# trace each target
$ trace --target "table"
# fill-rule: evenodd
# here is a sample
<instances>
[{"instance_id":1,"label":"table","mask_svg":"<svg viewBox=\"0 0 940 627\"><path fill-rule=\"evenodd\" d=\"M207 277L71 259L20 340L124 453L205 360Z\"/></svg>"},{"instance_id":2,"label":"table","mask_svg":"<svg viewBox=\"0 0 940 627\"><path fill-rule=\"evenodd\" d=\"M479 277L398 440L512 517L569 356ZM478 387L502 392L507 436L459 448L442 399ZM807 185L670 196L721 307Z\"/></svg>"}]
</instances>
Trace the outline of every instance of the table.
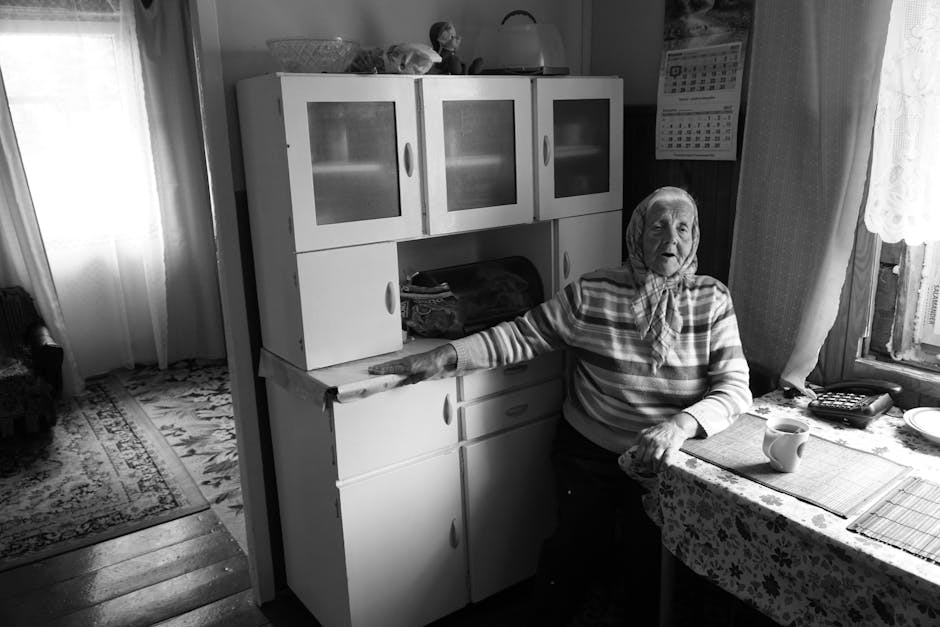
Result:
<instances>
[{"instance_id":1,"label":"table","mask_svg":"<svg viewBox=\"0 0 940 627\"><path fill-rule=\"evenodd\" d=\"M878 625L919 626L940 625L940 565L846 529L861 512L845 519L679 451L670 466L658 476L645 503L648 514L661 526L663 548L698 574L756 608L782 625ZM896 407L863 430L817 419L806 408L809 398L786 399L778 390L756 400L749 412L765 418L775 415L797 415L811 421L815 435L855 448L874 453L912 467L911 475L940 482L940 449L907 427Z\"/></svg>"}]
</instances>

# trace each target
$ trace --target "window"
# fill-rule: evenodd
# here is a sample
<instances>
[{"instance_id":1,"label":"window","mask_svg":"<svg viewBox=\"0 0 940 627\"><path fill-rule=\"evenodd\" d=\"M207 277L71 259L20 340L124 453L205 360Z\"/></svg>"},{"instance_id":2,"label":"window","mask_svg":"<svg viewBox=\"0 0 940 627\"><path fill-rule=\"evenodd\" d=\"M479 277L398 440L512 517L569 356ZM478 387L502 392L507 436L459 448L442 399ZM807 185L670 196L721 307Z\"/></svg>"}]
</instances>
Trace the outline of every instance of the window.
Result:
<instances>
[{"instance_id":1,"label":"window","mask_svg":"<svg viewBox=\"0 0 940 627\"><path fill-rule=\"evenodd\" d=\"M873 138L872 161L864 216L866 229L877 236L880 245L860 245L856 268L874 259L871 290L861 288L862 279L856 276L849 307L849 324L866 325L855 366L844 370L852 374L893 379L912 390L935 398L940 397L940 319L937 300L940 295L940 178L933 174L940 168L940 26L940 5L932 0L895 0L892 5L881 74ZM858 237L857 247L865 238Z\"/></svg>"},{"instance_id":2,"label":"window","mask_svg":"<svg viewBox=\"0 0 940 627\"><path fill-rule=\"evenodd\" d=\"M113 19L71 21L63 25L54 21L0 19L0 60L18 140L45 243L50 248L84 242L95 243L107 233L131 237L146 237L154 228L153 212L132 209L148 203L140 199L153 188L149 152L140 148L149 144L142 106L136 100L139 80L132 74L131 61L120 40L120 21Z\"/></svg>"},{"instance_id":3,"label":"window","mask_svg":"<svg viewBox=\"0 0 940 627\"><path fill-rule=\"evenodd\" d=\"M917 246L908 246L902 243L882 245L872 306L872 317L864 354L871 359L895 363L940 372L940 317L938 313L938 298L940 294L940 241Z\"/></svg>"},{"instance_id":4,"label":"window","mask_svg":"<svg viewBox=\"0 0 940 627\"><path fill-rule=\"evenodd\" d=\"M166 316L163 236L133 12L129 3L115 0L0 2L0 64L22 161L69 339L82 376L90 376L124 365L157 362Z\"/></svg>"}]
</instances>

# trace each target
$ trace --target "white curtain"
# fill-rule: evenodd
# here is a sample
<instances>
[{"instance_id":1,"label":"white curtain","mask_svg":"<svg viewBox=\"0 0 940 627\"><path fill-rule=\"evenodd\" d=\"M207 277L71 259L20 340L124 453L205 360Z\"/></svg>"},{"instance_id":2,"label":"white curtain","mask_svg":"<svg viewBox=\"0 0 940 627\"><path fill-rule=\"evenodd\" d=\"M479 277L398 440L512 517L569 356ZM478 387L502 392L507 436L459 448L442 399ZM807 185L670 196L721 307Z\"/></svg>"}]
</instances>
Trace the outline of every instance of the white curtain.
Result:
<instances>
[{"instance_id":1,"label":"white curtain","mask_svg":"<svg viewBox=\"0 0 940 627\"><path fill-rule=\"evenodd\" d=\"M63 396L71 396L83 390L83 379L80 374L70 345L43 244L18 146L5 90L0 71L0 287L19 286L27 290L33 298L50 332L64 351L63 370Z\"/></svg>"},{"instance_id":2,"label":"white curtain","mask_svg":"<svg viewBox=\"0 0 940 627\"><path fill-rule=\"evenodd\" d=\"M820 349L836 318L841 288L845 280L864 194L878 84L891 3L880 0L796 0L784 2L763 2L756 6L746 121L729 284L733 293L745 352L753 367L800 389L817 364Z\"/></svg>"},{"instance_id":3,"label":"white curtain","mask_svg":"<svg viewBox=\"0 0 940 627\"><path fill-rule=\"evenodd\" d=\"M882 69L875 129L871 179L865 215L866 227L886 242L897 242L903 239L909 246L940 239L940 177L936 172L940 159L940 3L936 0L894 0Z\"/></svg>"},{"instance_id":4,"label":"white curtain","mask_svg":"<svg viewBox=\"0 0 940 627\"><path fill-rule=\"evenodd\" d=\"M166 358L169 362L191 357L221 358L225 355L220 296L218 290L218 270L198 102L193 73L193 47L188 36L191 31L187 3L179 0L146 2L136 1L135 8L145 92L163 231L167 300L167 335Z\"/></svg>"},{"instance_id":5,"label":"white curtain","mask_svg":"<svg viewBox=\"0 0 940 627\"><path fill-rule=\"evenodd\" d=\"M143 363L159 363L160 367L182 357L219 357L223 355L212 233L202 159L191 155L192 141L199 142L198 130L188 129L185 110L193 90L186 88L180 97L163 79L165 55L141 54L133 0L28 0L0 13L0 56L21 152L66 327L82 377ZM186 52L181 33L168 45L165 27L161 36L148 35L161 51L180 44ZM162 22L156 11L149 11L144 35ZM181 98L177 109L165 106L175 98ZM188 80L189 66L177 70ZM180 2L160 2L180 10ZM174 133L192 133L179 139Z\"/></svg>"}]
</instances>

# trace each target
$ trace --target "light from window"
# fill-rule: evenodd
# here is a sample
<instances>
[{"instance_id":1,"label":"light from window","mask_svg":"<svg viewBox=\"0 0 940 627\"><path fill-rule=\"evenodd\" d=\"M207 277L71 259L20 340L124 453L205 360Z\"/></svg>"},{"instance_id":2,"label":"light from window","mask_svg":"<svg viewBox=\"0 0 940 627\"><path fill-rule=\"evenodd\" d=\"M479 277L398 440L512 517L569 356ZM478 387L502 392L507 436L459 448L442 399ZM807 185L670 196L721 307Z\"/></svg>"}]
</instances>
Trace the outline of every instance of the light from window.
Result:
<instances>
[{"instance_id":1,"label":"light from window","mask_svg":"<svg viewBox=\"0 0 940 627\"><path fill-rule=\"evenodd\" d=\"M894 0L892 6L881 72L872 147L872 158L865 211L865 226L882 241L867 341L861 356L914 368L888 369L900 376L924 379L927 370L940 372L940 320L937 313L940 287L940 177L931 174L940 169L940 99L937 87L940 73L940 4L933 0Z\"/></svg>"},{"instance_id":2,"label":"light from window","mask_svg":"<svg viewBox=\"0 0 940 627\"><path fill-rule=\"evenodd\" d=\"M148 237L157 229L156 214L147 205L152 202L153 176L148 154L141 147L140 115L136 112L134 99L127 96L127 79L113 34L105 31L94 33L0 33L0 61L21 153L42 234L46 247L98 241L101 237L127 239Z\"/></svg>"}]
</instances>

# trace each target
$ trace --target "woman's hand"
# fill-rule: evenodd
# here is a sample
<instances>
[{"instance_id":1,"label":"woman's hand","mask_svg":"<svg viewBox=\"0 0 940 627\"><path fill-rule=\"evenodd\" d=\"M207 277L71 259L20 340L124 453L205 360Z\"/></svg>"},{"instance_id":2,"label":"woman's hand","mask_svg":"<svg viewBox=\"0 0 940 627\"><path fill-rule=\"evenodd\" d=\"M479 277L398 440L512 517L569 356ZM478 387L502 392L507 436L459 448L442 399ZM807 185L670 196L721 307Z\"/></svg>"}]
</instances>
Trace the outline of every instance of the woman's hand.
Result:
<instances>
[{"instance_id":1,"label":"woman's hand","mask_svg":"<svg viewBox=\"0 0 940 627\"><path fill-rule=\"evenodd\" d=\"M689 414L681 412L669 420L645 429L640 432L633 461L639 468L646 468L658 473L665 469L674 453L679 449L686 440L697 435L700 428L697 421Z\"/></svg>"},{"instance_id":2,"label":"woman's hand","mask_svg":"<svg viewBox=\"0 0 940 627\"><path fill-rule=\"evenodd\" d=\"M457 352L451 344L445 344L437 348L421 353L386 362L369 367L369 373L379 375L387 374L406 375L405 383L410 384L429 379L441 378L455 371L457 360Z\"/></svg>"}]
</instances>

